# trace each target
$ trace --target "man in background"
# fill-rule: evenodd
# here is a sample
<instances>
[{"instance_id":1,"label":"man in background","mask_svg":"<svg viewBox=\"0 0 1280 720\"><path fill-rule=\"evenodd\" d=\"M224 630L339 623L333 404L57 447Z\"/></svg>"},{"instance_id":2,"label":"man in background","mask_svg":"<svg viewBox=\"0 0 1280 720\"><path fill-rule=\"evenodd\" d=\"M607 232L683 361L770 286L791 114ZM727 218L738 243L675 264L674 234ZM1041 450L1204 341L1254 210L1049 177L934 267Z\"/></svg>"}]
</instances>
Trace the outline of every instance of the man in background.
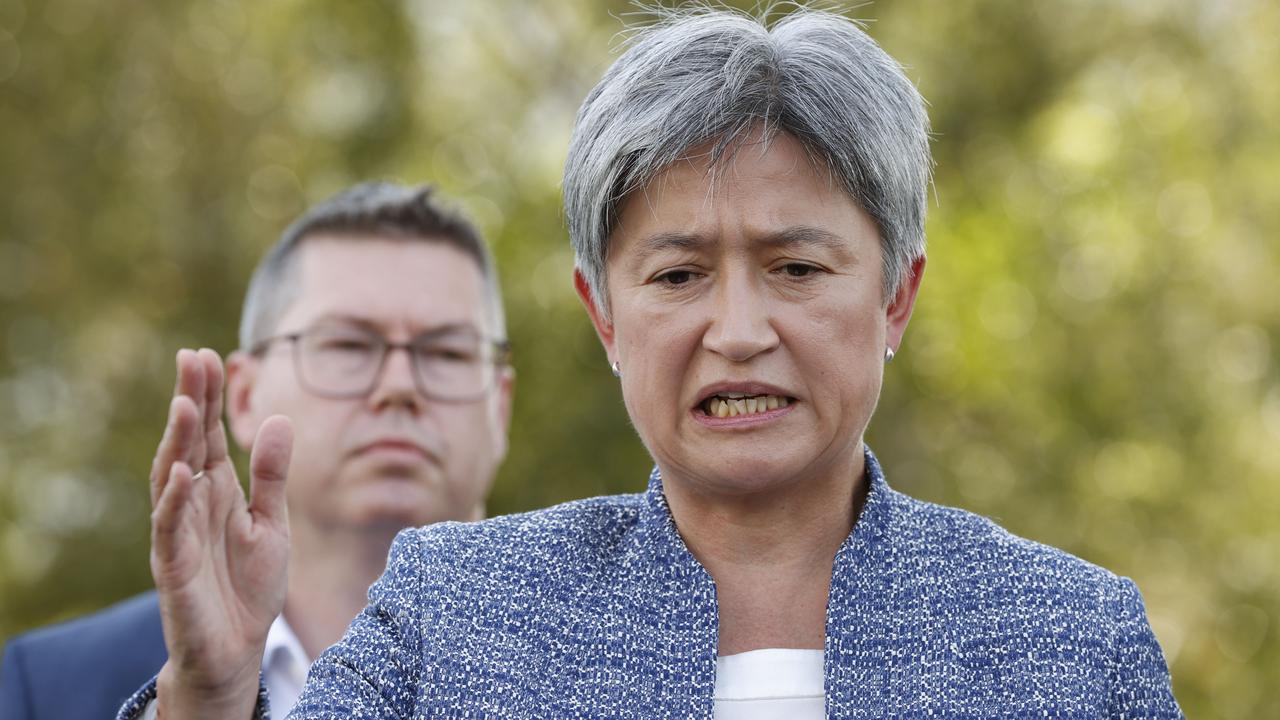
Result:
<instances>
[{"instance_id":1,"label":"man in background","mask_svg":"<svg viewBox=\"0 0 1280 720\"><path fill-rule=\"evenodd\" d=\"M275 717L284 717L297 699L311 661L338 639L365 604L367 587L382 573L392 539L400 529L443 521L481 519L492 479L506 452L513 384L498 283L489 253L472 224L438 205L428 188L363 183L318 205L294 223L258 265L245 298L238 349L223 363L212 350L178 352L175 394L150 478L153 506L168 483L178 482L188 497L216 508L217 527L178 523L152 529L154 533L214 533L251 540L257 532L289 536L288 556L255 559L273 570L289 568L282 613L270 624L262 666ZM174 627L206 596L193 572L156 578L175 598L162 607L153 591L91 616L29 633L9 642L0 672L0 716L3 720L105 718L159 670L180 674L187 669L170 667L162 626ZM223 402L231 435L242 448L251 448L252 497L246 501L230 461L222 418ZM179 634L167 642L221 643L227 639ZM192 569L219 559L192 554L184 567ZM247 569L227 565L233 577Z\"/></svg>"}]
</instances>

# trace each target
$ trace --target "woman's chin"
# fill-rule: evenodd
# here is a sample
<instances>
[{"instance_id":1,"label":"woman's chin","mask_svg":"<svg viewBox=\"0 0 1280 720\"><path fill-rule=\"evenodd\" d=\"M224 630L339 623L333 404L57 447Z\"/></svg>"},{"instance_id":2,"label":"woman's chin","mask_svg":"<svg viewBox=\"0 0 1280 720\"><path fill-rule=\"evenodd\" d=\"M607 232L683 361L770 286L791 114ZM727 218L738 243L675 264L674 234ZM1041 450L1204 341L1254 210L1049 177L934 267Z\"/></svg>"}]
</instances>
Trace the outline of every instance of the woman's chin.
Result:
<instances>
[{"instance_id":1,"label":"woman's chin","mask_svg":"<svg viewBox=\"0 0 1280 720\"><path fill-rule=\"evenodd\" d=\"M774 494L795 486L799 480L796 464L775 458L736 457L704 468L691 468L689 482L697 486L697 491L728 496L746 496L758 494ZM679 483L682 478L675 478Z\"/></svg>"}]
</instances>

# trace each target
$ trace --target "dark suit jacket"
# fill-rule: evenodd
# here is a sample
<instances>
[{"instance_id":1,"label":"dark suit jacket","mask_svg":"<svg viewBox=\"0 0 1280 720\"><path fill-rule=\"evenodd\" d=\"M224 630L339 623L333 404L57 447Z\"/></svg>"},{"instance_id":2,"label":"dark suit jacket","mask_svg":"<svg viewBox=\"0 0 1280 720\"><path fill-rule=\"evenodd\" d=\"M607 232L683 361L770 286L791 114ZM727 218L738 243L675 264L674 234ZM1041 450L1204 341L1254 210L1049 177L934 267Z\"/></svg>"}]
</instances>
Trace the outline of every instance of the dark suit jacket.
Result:
<instances>
[{"instance_id":1,"label":"dark suit jacket","mask_svg":"<svg viewBox=\"0 0 1280 720\"><path fill-rule=\"evenodd\" d=\"M5 649L0 678L0 720L109 720L131 695L157 673L167 658L156 594L151 592L127 600L87 617L32 631L11 640Z\"/></svg>"}]
</instances>

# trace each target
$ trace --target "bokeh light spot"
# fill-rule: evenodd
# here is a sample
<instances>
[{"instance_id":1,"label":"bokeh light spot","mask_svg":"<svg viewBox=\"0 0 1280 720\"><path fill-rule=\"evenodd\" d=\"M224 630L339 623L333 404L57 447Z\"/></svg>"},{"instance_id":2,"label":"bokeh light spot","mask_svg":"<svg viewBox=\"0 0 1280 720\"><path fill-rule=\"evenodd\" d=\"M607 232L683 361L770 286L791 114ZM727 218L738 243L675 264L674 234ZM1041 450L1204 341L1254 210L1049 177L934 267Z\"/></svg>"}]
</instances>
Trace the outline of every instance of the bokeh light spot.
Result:
<instances>
[{"instance_id":1,"label":"bokeh light spot","mask_svg":"<svg viewBox=\"0 0 1280 720\"><path fill-rule=\"evenodd\" d=\"M1196 181L1185 180L1169 185L1160 193L1157 205L1157 216L1163 226L1172 233L1185 237L1193 237L1204 233L1210 225L1213 215L1212 201L1204 185Z\"/></svg>"},{"instance_id":2,"label":"bokeh light spot","mask_svg":"<svg viewBox=\"0 0 1280 720\"><path fill-rule=\"evenodd\" d=\"M1262 377L1270 365L1270 349L1268 337L1262 329L1252 324L1240 324L1223 331L1217 337L1213 350L1216 368L1221 376L1227 380L1241 383L1254 381Z\"/></svg>"},{"instance_id":3,"label":"bokeh light spot","mask_svg":"<svg viewBox=\"0 0 1280 720\"><path fill-rule=\"evenodd\" d=\"M262 167L253 172L248 183L247 198L254 212L264 219L275 221L285 220L298 214L303 206L303 194L301 184L296 174L289 168L274 163Z\"/></svg>"},{"instance_id":4,"label":"bokeh light spot","mask_svg":"<svg viewBox=\"0 0 1280 720\"><path fill-rule=\"evenodd\" d=\"M1270 617L1263 609L1248 604L1239 604L1223 611L1218 616L1214 634L1214 639L1221 653L1227 658L1235 662L1244 663L1252 659L1266 641L1270 624Z\"/></svg>"},{"instance_id":5,"label":"bokeh light spot","mask_svg":"<svg viewBox=\"0 0 1280 720\"><path fill-rule=\"evenodd\" d=\"M1051 109L1043 120L1045 127L1044 149L1050 159L1060 166L1071 169L1085 171L1095 171L1111 160L1115 153L1118 139L1120 135L1114 113L1108 108L1100 104L1087 102L1066 102Z\"/></svg>"},{"instance_id":6,"label":"bokeh light spot","mask_svg":"<svg viewBox=\"0 0 1280 720\"><path fill-rule=\"evenodd\" d=\"M331 137L338 137L357 131L379 113L385 101L386 88L377 74L357 67L346 67L323 73L312 77L304 84L299 101L290 105L295 122L310 133Z\"/></svg>"},{"instance_id":7,"label":"bokeh light spot","mask_svg":"<svg viewBox=\"0 0 1280 720\"><path fill-rule=\"evenodd\" d=\"M984 327L994 335L1005 340L1016 340L1025 336L1033 327L1036 319L1037 309L1035 298L1025 286L1011 280L999 280L990 285L984 292L980 301L979 316Z\"/></svg>"}]
</instances>

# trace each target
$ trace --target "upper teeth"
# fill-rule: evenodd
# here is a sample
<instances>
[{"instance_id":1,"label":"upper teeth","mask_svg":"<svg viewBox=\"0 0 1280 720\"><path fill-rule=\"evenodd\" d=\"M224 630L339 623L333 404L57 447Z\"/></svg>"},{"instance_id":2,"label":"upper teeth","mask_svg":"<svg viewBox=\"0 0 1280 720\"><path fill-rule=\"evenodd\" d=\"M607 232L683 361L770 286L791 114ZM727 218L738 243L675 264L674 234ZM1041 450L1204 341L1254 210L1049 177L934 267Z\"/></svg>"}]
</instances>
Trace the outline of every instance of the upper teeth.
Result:
<instances>
[{"instance_id":1,"label":"upper teeth","mask_svg":"<svg viewBox=\"0 0 1280 720\"><path fill-rule=\"evenodd\" d=\"M787 407L789 400L784 396L770 395L748 396L742 393L726 393L711 397L706 403L706 411L709 415L721 418L756 413L761 413L782 407Z\"/></svg>"}]
</instances>

